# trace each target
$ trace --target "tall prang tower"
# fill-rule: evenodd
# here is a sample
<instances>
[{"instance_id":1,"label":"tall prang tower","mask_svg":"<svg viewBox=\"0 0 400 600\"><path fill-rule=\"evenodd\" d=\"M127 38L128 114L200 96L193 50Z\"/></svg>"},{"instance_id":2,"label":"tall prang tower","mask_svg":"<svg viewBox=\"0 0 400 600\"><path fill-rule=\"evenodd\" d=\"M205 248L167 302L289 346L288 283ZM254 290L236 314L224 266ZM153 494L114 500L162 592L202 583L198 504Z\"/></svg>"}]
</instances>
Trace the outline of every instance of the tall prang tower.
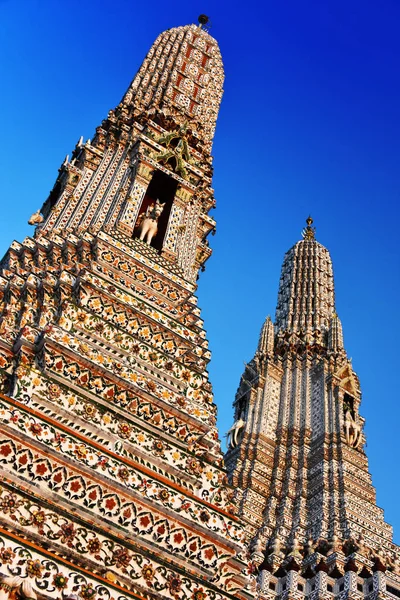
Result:
<instances>
[{"instance_id":1,"label":"tall prang tower","mask_svg":"<svg viewBox=\"0 0 400 600\"><path fill-rule=\"evenodd\" d=\"M225 480L212 393L206 368L210 355L195 295L197 274L211 253L206 236L216 227L209 212L214 206L211 147L223 88L223 66L217 42L206 32L206 17L202 16L199 24L169 29L157 38L121 102L98 127L92 141L80 142L59 169L59 176L42 209L33 214L29 222L36 227L34 236L12 243L1 264L0 351L1 390L0 397L0 599L114 600L141 599L220 600L251 597L242 542L242 529L231 502L232 492Z\"/></svg>"},{"instance_id":2,"label":"tall prang tower","mask_svg":"<svg viewBox=\"0 0 400 600\"><path fill-rule=\"evenodd\" d=\"M359 413L361 394L359 380L345 351L341 323L336 313L332 264L328 250L315 240L315 230L309 217L301 240L286 253L281 272L275 323L268 317L263 326L254 358L247 364L234 401L234 423L228 434L228 451L225 458L231 483L238 489L236 499L252 553L254 571L259 572L259 598L355 599L400 598L400 548L392 542L392 529L384 520L383 511L377 507L364 447L363 419Z\"/></svg>"}]
</instances>

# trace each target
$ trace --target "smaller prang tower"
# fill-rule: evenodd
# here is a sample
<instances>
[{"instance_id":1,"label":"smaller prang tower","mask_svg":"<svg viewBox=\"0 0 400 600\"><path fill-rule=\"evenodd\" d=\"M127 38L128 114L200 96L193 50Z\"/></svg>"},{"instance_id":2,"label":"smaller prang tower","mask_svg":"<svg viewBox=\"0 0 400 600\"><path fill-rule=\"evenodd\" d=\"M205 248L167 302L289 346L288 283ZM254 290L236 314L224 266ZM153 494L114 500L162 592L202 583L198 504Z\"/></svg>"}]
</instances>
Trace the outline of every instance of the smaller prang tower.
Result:
<instances>
[{"instance_id":1,"label":"smaller prang tower","mask_svg":"<svg viewBox=\"0 0 400 600\"><path fill-rule=\"evenodd\" d=\"M255 357L247 364L234 401L234 423L228 434L228 451L225 458L231 482L237 489L237 501L252 553L253 569L259 572L260 598L385 598L400 597L399 547L392 543L392 529L384 520L383 511L377 507L364 447L363 420L359 413L361 394L359 381L344 348L341 322L336 314L332 265L328 250L315 240L315 229L309 216L301 240L286 253L281 272L275 323L268 317L263 325Z\"/></svg>"}]
</instances>

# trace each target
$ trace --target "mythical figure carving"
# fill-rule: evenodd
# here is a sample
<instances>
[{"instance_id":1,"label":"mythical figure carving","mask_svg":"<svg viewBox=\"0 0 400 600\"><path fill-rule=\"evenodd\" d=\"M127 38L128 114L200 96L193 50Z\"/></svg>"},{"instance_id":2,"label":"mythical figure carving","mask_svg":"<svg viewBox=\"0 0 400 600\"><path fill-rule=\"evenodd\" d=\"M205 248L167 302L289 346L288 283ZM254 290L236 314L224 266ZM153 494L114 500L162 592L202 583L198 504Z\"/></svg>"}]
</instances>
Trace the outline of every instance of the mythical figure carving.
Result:
<instances>
[{"instance_id":1,"label":"mythical figure carving","mask_svg":"<svg viewBox=\"0 0 400 600\"><path fill-rule=\"evenodd\" d=\"M228 449L233 449L238 445L242 438L244 431L245 421L240 417L232 426L227 433L227 443Z\"/></svg>"},{"instance_id":2,"label":"mythical figure carving","mask_svg":"<svg viewBox=\"0 0 400 600\"><path fill-rule=\"evenodd\" d=\"M24 579L18 576L8 576L0 579L0 600L15 600L19 599L24 600L36 600L37 596L35 592L33 591L31 583L28 579Z\"/></svg>"},{"instance_id":3,"label":"mythical figure carving","mask_svg":"<svg viewBox=\"0 0 400 600\"><path fill-rule=\"evenodd\" d=\"M345 420L344 425L346 440L349 445L355 449L359 448L362 442L362 438L361 427L356 421L352 415L350 410L348 408L345 413Z\"/></svg>"},{"instance_id":4,"label":"mythical figure carving","mask_svg":"<svg viewBox=\"0 0 400 600\"><path fill-rule=\"evenodd\" d=\"M164 204L160 203L158 198L155 203L150 204L147 208L142 221L139 226L140 236L140 240L145 240L150 245L153 238L157 233L158 229L158 219L164 209Z\"/></svg>"},{"instance_id":5,"label":"mythical figure carving","mask_svg":"<svg viewBox=\"0 0 400 600\"><path fill-rule=\"evenodd\" d=\"M42 216L41 212L39 208L35 213L32 214L28 221L28 224L33 225L38 225L43 223L44 219L43 214Z\"/></svg>"},{"instance_id":6,"label":"mythical figure carving","mask_svg":"<svg viewBox=\"0 0 400 600\"><path fill-rule=\"evenodd\" d=\"M188 128L187 124L182 125L176 130L160 137L157 141L161 144L165 144L166 150L158 155L157 158L158 162L164 164L168 162L171 158L175 158L176 163L175 170L181 177L185 179L187 175L187 172L184 161L190 164L190 152L187 138L188 136ZM171 147L171 142L177 138L178 142L175 147Z\"/></svg>"},{"instance_id":7,"label":"mythical figure carving","mask_svg":"<svg viewBox=\"0 0 400 600\"><path fill-rule=\"evenodd\" d=\"M302 558L302 552L301 554L302 547L297 538L295 538L291 546L288 556L296 558Z\"/></svg>"},{"instance_id":8,"label":"mythical figure carving","mask_svg":"<svg viewBox=\"0 0 400 600\"><path fill-rule=\"evenodd\" d=\"M275 537L272 542L272 543L269 548L268 552L268 556L283 556L282 551L282 544L279 538Z\"/></svg>"}]
</instances>

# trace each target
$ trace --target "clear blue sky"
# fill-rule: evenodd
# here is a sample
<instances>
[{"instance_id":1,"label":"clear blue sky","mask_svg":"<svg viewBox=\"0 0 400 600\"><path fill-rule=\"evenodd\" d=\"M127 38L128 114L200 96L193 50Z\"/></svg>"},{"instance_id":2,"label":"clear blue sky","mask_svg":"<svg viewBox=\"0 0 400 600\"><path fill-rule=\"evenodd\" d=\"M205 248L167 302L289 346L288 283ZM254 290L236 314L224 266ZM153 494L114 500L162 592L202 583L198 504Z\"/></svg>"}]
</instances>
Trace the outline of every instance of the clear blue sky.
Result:
<instances>
[{"instance_id":1,"label":"clear blue sky","mask_svg":"<svg viewBox=\"0 0 400 600\"><path fill-rule=\"evenodd\" d=\"M367 451L380 505L400 542L400 471L398 442L400 417L398 374L400 328L398 314L399 281L400 111L400 5L397 0L382 0L378 3L351 0L263 2L201 1L146 2L93 0L61 2L51 0L0 0L1 112L1 252L15 239L21 240L33 230L26 223L31 213L41 206L55 180L60 163L81 135L89 138L110 108L117 104L157 34L164 29L196 21L199 12L211 15L212 33L219 41L226 69L226 87L214 144L217 234L211 241L215 252L200 280L199 295L213 356L210 371L219 408L221 434L231 425L231 405L245 360L252 358L261 324L267 314L274 315L281 262L285 251L298 240L306 217L311 213L317 227L317 239L331 250L335 272L337 311L343 322L346 347L361 381L363 392L362 414L367 418Z\"/></svg>"}]
</instances>

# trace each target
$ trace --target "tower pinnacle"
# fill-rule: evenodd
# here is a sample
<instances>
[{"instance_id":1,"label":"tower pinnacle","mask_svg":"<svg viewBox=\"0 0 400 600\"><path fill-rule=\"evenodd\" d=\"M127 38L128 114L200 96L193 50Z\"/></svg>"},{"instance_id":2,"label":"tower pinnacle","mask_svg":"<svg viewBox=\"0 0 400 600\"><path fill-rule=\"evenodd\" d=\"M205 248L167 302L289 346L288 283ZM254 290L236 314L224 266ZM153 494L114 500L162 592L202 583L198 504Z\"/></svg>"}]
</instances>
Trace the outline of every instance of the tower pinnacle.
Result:
<instances>
[{"instance_id":1,"label":"tower pinnacle","mask_svg":"<svg viewBox=\"0 0 400 600\"><path fill-rule=\"evenodd\" d=\"M207 15L199 15L200 28L194 24L165 30L157 37L122 100L97 129L92 141L80 139L73 152L71 161L64 161L53 189L40 211L30 219L36 230L36 237L62 234L67 231L79 237L85 232L90 235L98 234L101 230L140 240L150 228L153 235L143 238L165 258L167 267L175 268L190 281L194 282L211 253L206 237L216 226L209 212L215 206L214 191L211 185L213 171L211 149L220 102L222 97L224 76L222 59L218 45L203 26L209 21Z\"/></svg>"},{"instance_id":2,"label":"tower pinnacle","mask_svg":"<svg viewBox=\"0 0 400 600\"><path fill-rule=\"evenodd\" d=\"M274 330L272 320L268 315L262 327L260 334L258 346L258 351L265 354L267 353L272 354L274 346Z\"/></svg>"},{"instance_id":3,"label":"tower pinnacle","mask_svg":"<svg viewBox=\"0 0 400 600\"><path fill-rule=\"evenodd\" d=\"M306 219L307 227L303 229L302 234L303 239L308 240L314 240L315 238L316 227L312 227L313 222L314 222L311 216L310 216Z\"/></svg>"},{"instance_id":4,"label":"tower pinnacle","mask_svg":"<svg viewBox=\"0 0 400 600\"><path fill-rule=\"evenodd\" d=\"M335 308L334 288L332 262L328 250L315 239L315 229L312 225L313 221L311 217L307 217L307 226L303 232L303 239L299 241L286 253L282 267L276 312L275 329L296 334L315 332L319 338L322 332L328 330L330 321Z\"/></svg>"},{"instance_id":5,"label":"tower pinnacle","mask_svg":"<svg viewBox=\"0 0 400 600\"><path fill-rule=\"evenodd\" d=\"M198 18L199 26L201 29L209 23L209 18L208 16L204 14L200 14Z\"/></svg>"}]
</instances>

